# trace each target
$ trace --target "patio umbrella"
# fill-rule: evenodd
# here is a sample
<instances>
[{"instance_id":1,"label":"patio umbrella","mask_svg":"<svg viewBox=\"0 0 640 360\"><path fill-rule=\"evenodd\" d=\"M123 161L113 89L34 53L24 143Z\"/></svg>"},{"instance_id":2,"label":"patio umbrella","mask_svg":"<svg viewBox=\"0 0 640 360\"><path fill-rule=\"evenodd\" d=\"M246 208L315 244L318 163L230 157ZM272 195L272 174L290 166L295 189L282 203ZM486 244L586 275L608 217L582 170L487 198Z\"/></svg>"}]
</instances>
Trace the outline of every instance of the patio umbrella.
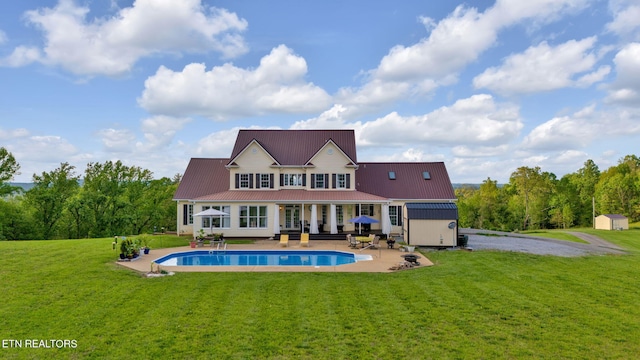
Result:
<instances>
[{"instance_id":1,"label":"patio umbrella","mask_svg":"<svg viewBox=\"0 0 640 360\"><path fill-rule=\"evenodd\" d=\"M364 215L362 215L351 219L348 221L357 224L368 224L377 223L380 221ZM361 227L360 225L359 231L361 234Z\"/></svg>"},{"instance_id":2,"label":"patio umbrella","mask_svg":"<svg viewBox=\"0 0 640 360\"><path fill-rule=\"evenodd\" d=\"M210 233L212 230L212 220L214 216L230 215L224 212L213 208L208 209L200 212L193 215L194 216L209 216L210 220Z\"/></svg>"}]
</instances>

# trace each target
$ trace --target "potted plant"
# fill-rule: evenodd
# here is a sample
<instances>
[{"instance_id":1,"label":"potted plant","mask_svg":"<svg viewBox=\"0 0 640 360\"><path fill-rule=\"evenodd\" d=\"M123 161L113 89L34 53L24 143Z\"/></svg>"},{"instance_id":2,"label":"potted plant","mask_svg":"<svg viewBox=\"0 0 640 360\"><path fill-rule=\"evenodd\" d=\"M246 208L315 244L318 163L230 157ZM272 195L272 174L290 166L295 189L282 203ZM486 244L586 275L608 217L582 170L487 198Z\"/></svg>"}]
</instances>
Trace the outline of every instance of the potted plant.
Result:
<instances>
[{"instance_id":1,"label":"potted plant","mask_svg":"<svg viewBox=\"0 0 640 360\"><path fill-rule=\"evenodd\" d=\"M142 245L142 249L144 253L145 254L149 254L150 249L149 244L150 240L148 235L145 234L140 236L140 241Z\"/></svg>"},{"instance_id":2,"label":"potted plant","mask_svg":"<svg viewBox=\"0 0 640 360\"><path fill-rule=\"evenodd\" d=\"M126 258L127 259L131 259L135 257L136 255L135 247L133 243L130 239L122 239L120 246L121 256L122 259Z\"/></svg>"}]
</instances>

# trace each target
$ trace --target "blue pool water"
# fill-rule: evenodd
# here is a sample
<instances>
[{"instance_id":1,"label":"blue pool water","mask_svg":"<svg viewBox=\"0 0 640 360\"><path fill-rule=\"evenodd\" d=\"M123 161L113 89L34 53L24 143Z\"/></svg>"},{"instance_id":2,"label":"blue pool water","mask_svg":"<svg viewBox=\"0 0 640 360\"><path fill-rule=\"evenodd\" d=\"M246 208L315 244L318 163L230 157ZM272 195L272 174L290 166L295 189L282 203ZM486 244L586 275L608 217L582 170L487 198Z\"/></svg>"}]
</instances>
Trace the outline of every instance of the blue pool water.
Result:
<instances>
[{"instance_id":1,"label":"blue pool water","mask_svg":"<svg viewBox=\"0 0 640 360\"><path fill-rule=\"evenodd\" d=\"M370 255L356 255L353 253L337 251L291 250L217 250L205 251L201 250L199 251L180 252L170 254L155 260L154 262L163 266L335 266L353 263L359 260L371 260Z\"/></svg>"}]
</instances>

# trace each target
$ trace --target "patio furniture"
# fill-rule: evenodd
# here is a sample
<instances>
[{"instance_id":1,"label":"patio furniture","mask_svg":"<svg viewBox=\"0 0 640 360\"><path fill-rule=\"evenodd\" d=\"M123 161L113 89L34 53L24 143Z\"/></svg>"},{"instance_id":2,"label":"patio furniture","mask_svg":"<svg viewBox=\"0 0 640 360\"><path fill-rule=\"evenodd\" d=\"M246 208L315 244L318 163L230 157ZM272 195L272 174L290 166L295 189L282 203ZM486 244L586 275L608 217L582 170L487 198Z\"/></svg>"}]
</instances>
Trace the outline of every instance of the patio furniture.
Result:
<instances>
[{"instance_id":1,"label":"patio furniture","mask_svg":"<svg viewBox=\"0 0 640 360\"><path fill-rule=\"evenodd\" d=\"M361 251L368 248L379 248L379 243L380 237L372 234L369 238L371 239L370 243L365 247L362 249L361 250Z\"/></svg>"},{"instance_id":2,"label":"patio furniture","mask_svg":"<svg viewBox=\"0 0 640 360\"><path fill-rule=\"evenodd\" d=\"M395 244L395 239L390 237L388 238L387 238L386 242L389 249L393 249Z\"/></svg>"},{"instance_id":3,"label":"patio furniture","mask_svg":"<svg viewBox=\"0 0 640 360\"><path fill-rule=\"evenodd\" d=\"M309 247L309 234L307 233L301 233L300 238L300 245L303 246Z\"/></svg>"},{"instance_id":4,"label":"patio furniture","mask_svg":"<svg viewBox=\"0 0 640 360\"><path fill-rule=\"evenodd\" d=\"M279 244L283 247L288 247L289 235L287 234L281 234Z\"/></svg>"},{"instance_id":5,"label":"patio furniture","mask_svg":"<svg viewBox=\"0 0 640 360\"><path fill-rule=\"evenodd\" d=\"M354 237L350 234L347 234L346 237L350 248L357 248L358 244L360 244L360 241L359 241Z\"/></svg>"}]
</instances>

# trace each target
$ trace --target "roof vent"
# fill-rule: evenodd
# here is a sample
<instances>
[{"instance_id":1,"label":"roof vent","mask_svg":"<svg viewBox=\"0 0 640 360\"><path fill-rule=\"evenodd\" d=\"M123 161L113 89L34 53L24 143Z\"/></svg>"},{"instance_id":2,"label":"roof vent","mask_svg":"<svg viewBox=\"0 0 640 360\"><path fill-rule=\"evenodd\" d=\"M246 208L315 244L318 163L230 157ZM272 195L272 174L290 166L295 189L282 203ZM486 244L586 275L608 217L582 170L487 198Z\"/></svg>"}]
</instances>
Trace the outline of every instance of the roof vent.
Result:
<instances>
[{"instance_id":1,"label":"roof vent","mask_svg":"<svg viewBox=\"0 0 640 360\"><path fill-rule=\"evenodd\" d=\"M396 179L396 175L394 171L389 171L388 174L388 176L390 180L394 180Z\"/></svg>"},{"instance_id":2,"label":"roof vent","mask_svg":"<svg viewBox=\"0 0 640 360\"><path fill-rule=\"evenodd\" d=\"M424 180L428 180L431 179L430 173L428 171L424 171L426 172L423 172L423 176Z\"/></svg>"}]
</instances>

